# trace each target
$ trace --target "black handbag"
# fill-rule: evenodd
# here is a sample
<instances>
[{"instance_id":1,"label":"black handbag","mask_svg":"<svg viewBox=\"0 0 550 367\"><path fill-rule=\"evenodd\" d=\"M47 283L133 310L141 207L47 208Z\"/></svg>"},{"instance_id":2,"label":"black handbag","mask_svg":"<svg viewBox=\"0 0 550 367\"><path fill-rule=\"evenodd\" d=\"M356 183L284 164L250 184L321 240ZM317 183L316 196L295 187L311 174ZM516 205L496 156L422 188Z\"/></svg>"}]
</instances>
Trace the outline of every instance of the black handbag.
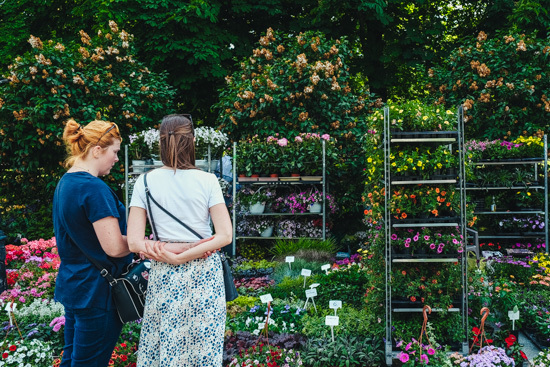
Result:
<instances>
[{"instance_id":1,"label":"black handbag","mask_svg":"<svg viewBox=\"0 0 550 367\"><path fill-rule=\"evenodd\" d=\"M102 277L106 279L111 287L113 301L115 305L119 317L122 323L138 320L143 317L150 265L150 260L139 259L125 266L120 278L114 278L106 268L90 257L79 247L80 249L92 264L98 268Z\"/></svg>"},{"instance_id":2,"label":"black handbag","mask_svg":"<svg viewBox=\"0 0 550 367\"><path fill-rule=\"evenodd\" d=\"M239 296L233 279L232 271L227 258L224 253L220 252L218 254L221 260L223 273L225 293L227 302L232 301ZM179 219L170 213L153 198L149 190L147 182L147 174L144 174L144 181L146 195L148 211L151 225L155 239L158 240L157 233L150 206L150 200L160 209L200 239L203 239L203 237Z\"/></svg>"}]
</instances>

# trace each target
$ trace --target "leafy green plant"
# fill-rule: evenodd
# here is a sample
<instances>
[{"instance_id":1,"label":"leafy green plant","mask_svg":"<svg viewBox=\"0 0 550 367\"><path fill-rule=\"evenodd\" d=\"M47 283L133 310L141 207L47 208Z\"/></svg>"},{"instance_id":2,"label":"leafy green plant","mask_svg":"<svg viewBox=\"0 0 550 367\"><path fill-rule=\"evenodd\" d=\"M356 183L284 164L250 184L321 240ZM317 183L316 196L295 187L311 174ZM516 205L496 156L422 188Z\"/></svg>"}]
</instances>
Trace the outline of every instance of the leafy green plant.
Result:
<instances>
[{"instance_id":1,"label":"leafy green plant","mask_svg":"<svg viewBox=\"0 0 550 367\"><path fill-rule=\"evenodd\" d=\"M383 336L384 330L384 325L383 320L378 318L367 308L356 308L352 305L344 304L343 309L338 309L337 314L339 318L339 325L334 327L334 331L335 335L350 335L362 337L373 336ZM317 307L320 309L318 313L311 313L304 315L302 322L303 326L302 333L309 338L326 338L331 336L331 328L325 325L325 316L335 315L333 310L328 308L328 300L326 303L316 300ZM337 297L332 299L338 299Z\"/></svg>"},{"instance_id":2,"label":"leafy green plant","mask_svg":"<svg viewBox=\"0 0 550 367\"><path fill-rule=\"evenodd\" d=\"M325 240L321 240L306 238L299 238L295 240L291 240L277 239L270 251L276 257L281 259L286 256L294 255L301 250L305 250L318 251L331 254L335 254L337 247L336 242L332 237Z\"/></svg>"},{"instance_id":3,"label":"leafy green plant","mask_svg":"<svg viewBox=\"0 0 550 367\"><path fill-rule=\"evenodd\" d=\"M326 338L317 338L308 340L302 354L305 365L313 367L324 367L328 366L349 367L378 366L382 365L384 356L382 339L369 337L358 337L347 335L337 337L334 342Z\"/></svg>"}]
</instances>

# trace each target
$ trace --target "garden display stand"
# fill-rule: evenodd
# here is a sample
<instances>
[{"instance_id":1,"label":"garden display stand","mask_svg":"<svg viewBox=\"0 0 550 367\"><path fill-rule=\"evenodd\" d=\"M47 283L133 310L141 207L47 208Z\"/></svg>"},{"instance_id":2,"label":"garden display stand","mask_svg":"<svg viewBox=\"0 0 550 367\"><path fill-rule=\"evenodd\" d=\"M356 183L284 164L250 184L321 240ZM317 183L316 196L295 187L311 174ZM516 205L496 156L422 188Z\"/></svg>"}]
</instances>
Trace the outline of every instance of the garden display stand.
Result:
<instances>
[{"instance_id":1,"label":"garden display stand","mask_svg":"<svg viewBox=\"0 0 550 367\"><path fill-rule=\"evenodd\" d=\"M391 131L391 125L390 110L387 106L384 110L384 130L383 137L384 159L384 216L386 272L385 277L386 298L385 302L386 314L386 339L385 352L387 365L391 365L398 354L394 347L392 332L392 314L397 313L418 313L423 312L426 320L426 311L442 312L441 308L422 307L422 303L416 302L406 302L402 305L396 300L392 291L392 269L393 265L424 267L428 265L435 266L446 264L459 267L460 274L460 301L453 302L455 306L447 309L448 312L459 313L461 325L461 339L459 347L461 353L467 354L469 348L467 327L467 280L466 271L467 266L465 252L461 254L456 250L450 254L436 254L432 255L414 254L396 254L392 249L392 236L397 230L427 228L458 228L457 232L462 236L462 246L465 251L467 247L465 182L464 131L463 109L459 107L456 116L456 131L415 131L411 132ZM394 218L391 212L392 194L397 185L401 187L407 187L411 189L430 187L429 185L452 185L453 195L458 195L460 206L454 208L455 216L443 218L437 217L408 217L404 220ZM451 153L455 157L456 167L450 167L453 171L443 175L435 171L429 177L415 176L396 176L392 171L392 150L397 145L405 152L412 150L421 145L437 146L449 145Z\"/></svg>"},{"instance_id":2,"label":"garden display stand","mask_svg":"<svg viewBox=\"0 0 550 367\"><path fill-rule=\"evenodd\" d=\"M325 141L322 140L322 176L312 176L292 177L292 180L285 180L281 177L276 181L270 177L265 179L261 177L253 180L247 177L238 177L237 167L238 155L237 142L233 142L233 180L232 185L233 193L233 198L237 198L237 190L239 186L250 185L261 188L266 187L292 187L306 185L322 188L323 199L320 212L290 213L280 213L264 212L260 214L254 214L248 213L247 216L261 216L274 218L307 216L322 217L322 235L319 239L326 240L326 206L327 185L326 180L326 148ZM232 205L233 238L231 252L232 257L236 254L236 250L237 240L242 239L267 240L275 240L283 237L278 236L274 233L268 237L259 235L257 236L237 236L237 223L244 217L237 214L236 205ZM295 157L295 159L300 159L300 157Z\"/></svg>"},{"instance_id":3,"label":"garden display stand","mask_svg":"<svg viewBox=\"0 0 550 367\"><path fill-rule=\"evenodd\" d=\"M478 162L471 163L479 170L497 169L514 166L521 170L524 167L531 167L536 183L530 184L517 182L513 185L504 186L502 185L484 185L479 182L469 182L466 188L468 196L470 202L481 202L485 200L482 197L486 195L493 198L493 203L488 211L485 207L476 208L474 214L480 218L484 217L511 218L515 216L536 215L540 215L544 217L544 231L519 232L504 234L499 231L488 231L479 234L480 242L490 242L509 239L518 240L539 238L544 239L546 246L546 252L548 253L548 243L549 239L548 224L548 208L549 204L548 197L548 175L543 173L548 171L548 152L547 135L543 135L543 155L540 157L526 157L511 159L498 159L492 160L484 159ZM495 205L494 200L496 193L506 193L508 198L516 191L528 189L537 192L542 191L544 196L544 201L541 206L527 210L518 210L510 207L514 200L505 200L506 205ZM521 255L521 252L510 252L509 255L519 255L528 256L528 251ZM539 165L542 165L542 169L539 173ZM543 182L540 182L543 175Z\"/></svg>"}]
</instances>

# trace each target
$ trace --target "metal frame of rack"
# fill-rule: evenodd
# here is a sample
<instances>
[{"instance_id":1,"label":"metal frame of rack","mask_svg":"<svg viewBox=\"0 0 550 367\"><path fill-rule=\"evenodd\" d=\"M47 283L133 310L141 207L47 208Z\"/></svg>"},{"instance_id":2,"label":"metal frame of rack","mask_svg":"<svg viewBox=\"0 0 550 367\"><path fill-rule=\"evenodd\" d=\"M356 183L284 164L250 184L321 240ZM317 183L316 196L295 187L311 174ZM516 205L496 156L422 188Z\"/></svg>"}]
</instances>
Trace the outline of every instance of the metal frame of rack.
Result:
<instances>
[{"instance_id":1,"label":"metal frame of rack","mask_svg":"<svg viewBox=\"0 0 550 367\"><path fill-rule=\"evenodd\" d=\"M385 195L384 211L385 255L386 260L385 279L386 297L385 301L386 323L386 342L385 346L386 364L391 365L398 352L393 352L392 329L392 313L407 312L422 312L422 307L392 307L392 298L391 275L393 263L439 263L460 262L462 277L462 286L461 307L449 309L450 312L460 312L462 320L463 334L462 353L468 353L468 330L467 311L468 307L467 292L467 265L466 256L435 258L392 258L391 238L392 228L425 227L443 227L458 226L463 237L467 242L466 225L466 193L465 172L464 131L463 108L459 107L457 113L457 131L456 138L443 137L409 138L391 139L389 107L384 107L384 137L383 141L384 157L384 173ZM442 184L440 183L450 184L457 183L457 189L460 194L460 214L457 221L445 223L392 223L392 218L390 213L391 185L434 184ZM390 169L391 165L390 157L392 143L421 143L423 142L457 144L459 154L458 181L450 179L442 180L392 180ZM442 311L435 307L432 311Z\"/></svg>"},{"instance_id":2,"label":"metal frame of rack","mask_svg":"<svg viewBox=\"0 0 550 367\"><path fill-rule=\"evenodd\" d=\"M514 186L504 187L506 186L480 187L467 187L465 191L479 191L506 190L518 190L529 189L544 190L544 210L516 211L478 211L474 214L481 215L506 215L529 214L540 214L544 215L545 228L544 232L534 233L528 233L520 235L480 235L479 239L510 239L545 238L546 253L549 253L548 242L549 238L548 223L549 219L548 210L549 205L548 190L548 148L547 135L543 135L543 157L539 158L525 158L514 160L514 159L499 161L484 161L473 163L478 166L483 165L487 166L508 165L534 165L534 176L538 178L538 165L543 164L544 180L544 185Z\"/></svg>"},{"instance_id":3,"label":"metal frame of rack","mask_svg":"<svg viewBox=\"0 0 550 367\"><path fill-rule=\"evenodd\" d=\"M327 191L326 176L326 150L325 141L322 139L322 179L319 181L262 181L238 182L237 165L237 142L233 142L233 178L232 182L233 198L232 214L233 230L233 238L231 252L232 256L236 255L236 244L238 239L257 239L262 240L285 239L285 237L271 236L272 237L250 236L237 236L236 231L237 215L235 201L237 193L237 185L263 185L267 186L292 185L322 185L323 199L321 213L271 213L253 214L256 216L309 216L322 215L322 228L323 228L321 240L326 240L326 195ZM297 239L295 238L287 238L290 239Z\"/></svg>"}]
</instances>

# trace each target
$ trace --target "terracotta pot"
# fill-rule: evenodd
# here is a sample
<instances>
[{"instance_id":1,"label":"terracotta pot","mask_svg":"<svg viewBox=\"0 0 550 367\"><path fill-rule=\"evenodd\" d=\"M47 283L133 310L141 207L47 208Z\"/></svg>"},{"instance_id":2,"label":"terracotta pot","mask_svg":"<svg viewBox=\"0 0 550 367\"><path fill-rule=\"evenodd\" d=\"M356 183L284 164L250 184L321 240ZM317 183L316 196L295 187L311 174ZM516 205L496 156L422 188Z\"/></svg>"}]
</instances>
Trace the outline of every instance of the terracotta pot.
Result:
<instances>
[{"instance_id":1,"label":"terracotta pot","mask_svg":"<svg viewBox=\"0 0 550 367\"><path fill-rule=\"evenodd\" d=\"M278 177L278 174L274 173L269 175L271 177Z\"/></svg>"},{"instance_id":2,"label":"terracotta pot","mask_svg":"<svg viewBox=\"0 0 550 367\"><path fill-rule=\"evenodd\" d=\"M291 173L291 177L300 177L300 174L298 173Z\"/></svg>"},{"instance_id":3,"label":"terracotta pot","mask_svg":"<svg viewBox=\"0 0 550 367\"><path fill-rule=\"evenodd\" d=\"M258 174L252 174L251 177L260 177L260 175Z\"/></svg>"}]
</instances>

